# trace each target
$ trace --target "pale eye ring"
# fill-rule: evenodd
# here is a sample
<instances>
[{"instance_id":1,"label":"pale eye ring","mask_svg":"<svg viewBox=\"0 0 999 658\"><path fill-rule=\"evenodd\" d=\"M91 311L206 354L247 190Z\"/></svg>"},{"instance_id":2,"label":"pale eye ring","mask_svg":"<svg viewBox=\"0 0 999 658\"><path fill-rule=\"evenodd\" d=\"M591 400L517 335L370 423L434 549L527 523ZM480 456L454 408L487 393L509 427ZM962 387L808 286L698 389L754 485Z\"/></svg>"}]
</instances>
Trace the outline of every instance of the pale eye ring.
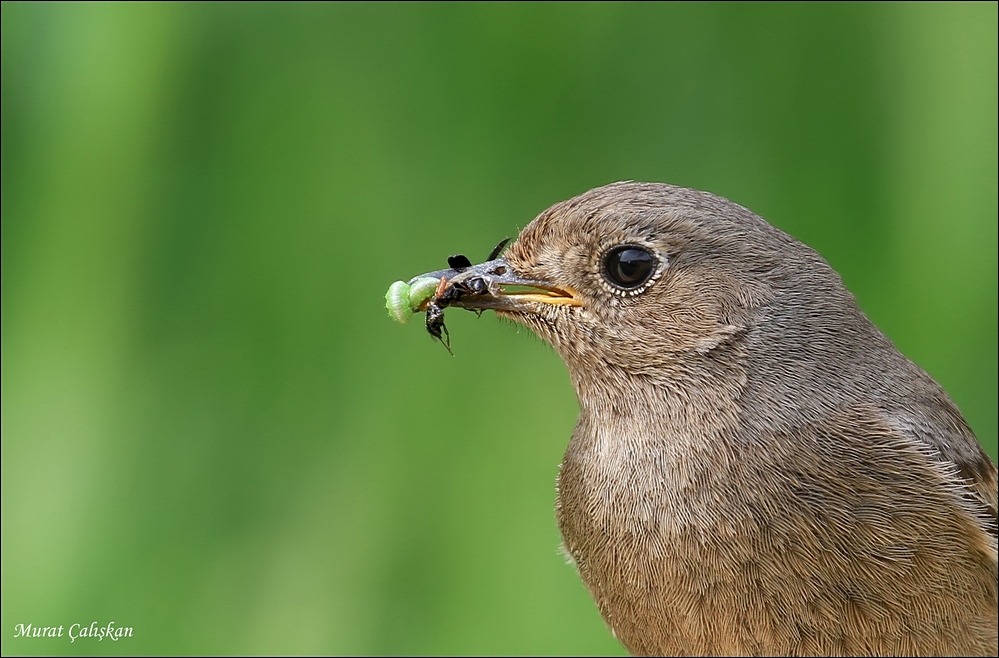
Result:
<instances>
[{"instance_id":1,"label":"pale eye ring","mask_svg":"<svg viewBox=\"0 0 999 658\"><path fill-rule=\"evenodd\" d=\"M606 282L616 291L626 294L639 294L659 270L659 258L645 246L633 244L623 244L614 247L607 251L602 260L602 274Z\"/></svg>"}]
</instances>

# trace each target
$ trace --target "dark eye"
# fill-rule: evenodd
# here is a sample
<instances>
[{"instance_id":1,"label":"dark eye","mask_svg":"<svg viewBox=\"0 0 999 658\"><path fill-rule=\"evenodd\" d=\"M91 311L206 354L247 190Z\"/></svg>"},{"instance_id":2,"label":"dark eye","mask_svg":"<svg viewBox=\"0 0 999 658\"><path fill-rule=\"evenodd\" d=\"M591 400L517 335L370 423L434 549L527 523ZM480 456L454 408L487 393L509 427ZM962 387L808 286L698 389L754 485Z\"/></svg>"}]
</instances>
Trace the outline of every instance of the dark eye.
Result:
<instances>
[{"instance_id":1,"label":"dark eye","mask_svg":"<svg viewBox=\"0 0 999 658\"><path fill-rule=\"evenodd\" d=\"M655 256L643 247L632 245L622 245L613 248L605 255L603 263L604 276L613 286L625 290L634 290L644 285L655 272L657 263Z\"/></svg>"}]
</instances>

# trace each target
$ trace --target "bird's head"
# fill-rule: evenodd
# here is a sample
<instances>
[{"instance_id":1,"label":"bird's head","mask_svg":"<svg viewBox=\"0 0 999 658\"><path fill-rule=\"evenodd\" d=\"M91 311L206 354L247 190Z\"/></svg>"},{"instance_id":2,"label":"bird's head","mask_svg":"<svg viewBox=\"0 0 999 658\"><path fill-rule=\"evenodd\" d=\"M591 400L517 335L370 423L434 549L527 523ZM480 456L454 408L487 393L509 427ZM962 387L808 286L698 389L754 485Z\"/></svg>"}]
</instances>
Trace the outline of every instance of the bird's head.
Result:
<instances>
[{"instance_id":1,"label":"bird's head","mask_svg":"<svg viewBox=\"0 0 999 658\"><path fill-rule=\"evenodd\" d=\"M828 291L827 299L845 294L838 277L816 253L737 204L711 194L663 184L614 183L550 207L527 226L503 257L469 268L452 278L449 285L469 288L474 294L461 295L453 305L474 309L493 309L501 316L527 325L557 350L577 380L576 371L587 371L596 376L636 375L676 383L678 377L695 377L710 362L735 358L739 342L775 298L796 290L810 293Z\"/></svg>"}]
</instances>

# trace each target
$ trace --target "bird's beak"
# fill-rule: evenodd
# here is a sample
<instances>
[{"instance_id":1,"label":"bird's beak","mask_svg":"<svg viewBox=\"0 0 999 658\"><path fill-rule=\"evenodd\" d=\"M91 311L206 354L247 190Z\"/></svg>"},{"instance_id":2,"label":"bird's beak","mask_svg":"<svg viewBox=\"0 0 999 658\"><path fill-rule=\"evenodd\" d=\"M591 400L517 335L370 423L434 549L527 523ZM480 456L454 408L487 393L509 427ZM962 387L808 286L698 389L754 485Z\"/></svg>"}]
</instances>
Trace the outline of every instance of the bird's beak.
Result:
<instances>
[{"instance_id":1,"label":"bird's beak","mask_svg":"<svg viewBox=\"0 0 999 658\"><path fill-rule=\"evenodd\" d=\"M420 278L429 277L443 280L433 300L442 306L451 306L475 310L490 309L500 311L523 313L537 312L541 308L537 305L555 305L583 306L573 290L553 285L546 281L523 278L516 274L505 258L498 258L470 267L435 271L415 277L410 283Z\"/></svg>"}]
</instances>

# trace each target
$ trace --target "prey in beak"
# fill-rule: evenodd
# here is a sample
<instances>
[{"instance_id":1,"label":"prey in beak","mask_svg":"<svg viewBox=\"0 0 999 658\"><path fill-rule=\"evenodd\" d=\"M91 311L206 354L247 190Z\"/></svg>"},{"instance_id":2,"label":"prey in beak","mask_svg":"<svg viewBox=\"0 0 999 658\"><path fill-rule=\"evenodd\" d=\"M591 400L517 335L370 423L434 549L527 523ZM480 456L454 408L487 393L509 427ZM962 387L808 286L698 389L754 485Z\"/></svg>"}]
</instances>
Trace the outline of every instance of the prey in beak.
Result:
<instances>
[{"instance_id":1,"label":"prey in beak","mask_svg":"<svg viewBox=\"0 0 999 658\"><path fill-rule=\"evenodd\" d=\"M519 277L504 258L498 258L476 265L437 271L414 277L411 282L424 278L435 278L442 282L434 296L425 301L420 310L435 303L439 308L457 307L478 311L489 309L514 313L525 313L538 312L537 304L581 306L581 302L574 296L573 292L544 281Z\"/></svg>"},{"instance_id":2,"label":"prey in beak","mask_svg":"<svg viewBox=\"0 0 999 658\"><path fill-rule=\"evenodd\" d=\"M452 306L480 313L490 309L502 313L529 314L542 312L547 305L583 306L573 291L556 286L548 282L519 276L505 259L497 257L506 243L505 239L493 251L485 262L474 266L464 255L451 256L448 260L449 268L415 276L406 283L399 281L394 284L386 295L386 305L392 318L405 323L414 312L426 312L426 330L451 352L449 334L444 321L444 309Z\"/></svg>"}]
</instances>

